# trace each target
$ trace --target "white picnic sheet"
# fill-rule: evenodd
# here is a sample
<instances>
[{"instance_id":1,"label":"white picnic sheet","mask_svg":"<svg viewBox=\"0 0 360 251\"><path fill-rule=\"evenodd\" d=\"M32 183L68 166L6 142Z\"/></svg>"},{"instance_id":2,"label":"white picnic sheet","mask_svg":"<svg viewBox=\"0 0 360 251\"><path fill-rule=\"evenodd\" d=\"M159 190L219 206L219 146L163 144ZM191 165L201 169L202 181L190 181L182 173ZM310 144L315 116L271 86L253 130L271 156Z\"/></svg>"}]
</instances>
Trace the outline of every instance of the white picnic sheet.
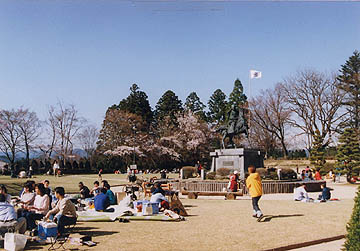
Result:
<instances>
[{"instance_id":1,"label":"white picnic sheet","mask_svg":"<svg viewBox=\"0 0 360 251\"><path fill-rule=\"evenodd\" d=\"M98 212L94 209L88 209L85 211L81 211L77 212L78 216L77 221L81 222L94 221L114 221L121 216L128 215L128 212L135 213L136 213L136 210L132 209L132 208L120 205L115 205L108 207L110 208L114 208L115 212Z\"/></svg>"}]
</instances>

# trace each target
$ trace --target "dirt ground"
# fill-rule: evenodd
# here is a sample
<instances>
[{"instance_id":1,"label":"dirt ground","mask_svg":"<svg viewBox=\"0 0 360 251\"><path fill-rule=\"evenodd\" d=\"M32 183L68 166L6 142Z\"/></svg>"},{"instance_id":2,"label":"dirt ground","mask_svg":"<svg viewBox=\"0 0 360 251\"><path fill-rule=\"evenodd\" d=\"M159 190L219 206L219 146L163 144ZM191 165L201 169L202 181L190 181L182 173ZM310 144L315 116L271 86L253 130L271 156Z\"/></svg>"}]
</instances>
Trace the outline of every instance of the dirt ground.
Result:
<instances>
[{"instance_id":1,"label":"dirt ground","mask_svg":"<svg viewBox=\"0 0 360 251\"><path fill-rule=\"evenodd\" d=\"M243 197L233 201L228 201L218 197L201 197L196 200L190 200L183 198L182 201L191 216L187 217L184 222L139 222L133 221L129 223L109 222L87 223L78 223L76 231L85 234L93 235L93 241L99 243L94 247L78 246L67 244L66 248L74 250L181 250L262 250L344 234L346 223L351 215L356 187L342 184L333 184L334 196L342 200L338 202L318 203L305 203L291 201L292 195L288 194L264 195L259 204L266 216L263 222L257 222L252 216L251 201L249 197ZM47 250L48 246L30 245L25 250ZM318 192L311 196L316 197Z\"/></svg>"}]
</instances>

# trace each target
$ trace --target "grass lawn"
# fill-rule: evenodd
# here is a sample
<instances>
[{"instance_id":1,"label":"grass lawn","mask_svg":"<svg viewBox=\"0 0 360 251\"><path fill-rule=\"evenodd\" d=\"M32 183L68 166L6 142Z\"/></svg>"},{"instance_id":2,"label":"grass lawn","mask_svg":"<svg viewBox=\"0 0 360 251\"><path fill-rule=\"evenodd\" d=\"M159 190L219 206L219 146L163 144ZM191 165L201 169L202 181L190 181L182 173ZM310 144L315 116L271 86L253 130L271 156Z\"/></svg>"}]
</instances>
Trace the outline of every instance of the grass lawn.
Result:
<instances>
[{"instance_id":1,"label":"grass lawn","mask_svg":"<svg viewBox=\"0 0 360 251\"><path fill-rule=\"evenodd\" d=\"M64 186L66 193L76 193L79 191L78 184L81 181L87 186L91 189L93 186L93 182L98 179L98 174L90 174L88 175L65 175L60 177L56 177L47 175L36 175L31 179L37 181L35 182L40 182L45 179L50 180L50 187L54 188L58 186ZM18 195L27 179L10 178L10 176L0 176L0 184L5 184L8 190L11 195ZM111 185L117 185L127 183L127 175L123 174L103 174L102 177L103 180L108 180ZM146 178L156 177L160 178L160 174L146 174L142 176ZM170 177L173 178L178 177L178 174L170 174ZM139 174L138 177L142 177Z\"/></svg>"},{"instance_id":2,"label":"grass lawn","mask_svg":"<svg viewBox=\"0 0 360 251\"><path fill-rule=\"evenodd\" d=\"M245 197L235 201L227 201L220 199L203 199L193 200L183 199L182 201L191 216L184 222L139 222L133 221L129 223L110 222L78 223L76 231L93 236L93 241L98 243L96 247L77 246L66 244L67 249L76 248L80 250L216 250L262 250L292 244L345 234L345 227L350 215L354 202L350 199L346 199L339 202L317 203L305 203L286 200L260 200L260 206L267 217L267 222L258 222L250 216L252 212L250 198ZM28 246L25 250L47 250L48 246Z\"/></svg>"}]
</instances>

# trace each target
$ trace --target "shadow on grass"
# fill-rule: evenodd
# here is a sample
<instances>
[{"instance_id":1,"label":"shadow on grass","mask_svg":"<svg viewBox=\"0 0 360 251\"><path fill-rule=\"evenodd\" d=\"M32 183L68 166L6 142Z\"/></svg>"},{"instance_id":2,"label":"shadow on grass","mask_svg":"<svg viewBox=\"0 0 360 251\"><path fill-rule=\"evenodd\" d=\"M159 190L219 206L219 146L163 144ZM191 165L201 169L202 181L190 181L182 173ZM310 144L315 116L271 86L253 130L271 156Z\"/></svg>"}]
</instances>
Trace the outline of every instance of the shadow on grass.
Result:
<instances>
[{"instance_id":1,"label":"shadow on grass","mask_svg":"<svg viewBox=\"0 0 360 251\"><path fill-rule=\"evenodd\" d=\"M302 214L293 214L291 215L264 215L260 221L258 222L269 222L273 219L280 218L297 217L305 216Z\"/></svg>"},{"instance_id":2,"label":"shadow on grass","mask_svg":"<svg viewBox=\"0 0 360 251\"><path fill-rule=\"evenodd\" d=\"M183 204L184 208L188 208L197 207L196 205L184 205Z\"/></svg>"},{"instance_id":3,"label":"shadow on grass","mask_svg":"<svg viewBox=\"0 0 360 251\"><path fill-rule=\"evenodd\" d=\"M83 235L96 236L101 236L112 235L120 232L114 231L81 231L82 236Z\"/></svg>"}]
</instances>

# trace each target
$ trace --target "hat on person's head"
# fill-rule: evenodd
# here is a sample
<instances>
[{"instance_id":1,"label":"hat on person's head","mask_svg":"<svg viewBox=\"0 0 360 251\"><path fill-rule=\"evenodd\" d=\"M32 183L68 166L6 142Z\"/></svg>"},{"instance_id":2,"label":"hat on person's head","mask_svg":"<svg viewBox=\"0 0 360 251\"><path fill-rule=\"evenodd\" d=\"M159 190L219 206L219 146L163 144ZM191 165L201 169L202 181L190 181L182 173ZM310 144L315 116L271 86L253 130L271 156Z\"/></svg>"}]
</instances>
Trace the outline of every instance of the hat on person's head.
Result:
<instances>
[{"instance_id":1,"label":"hat on person's head","mask_svg":"<svg viewBox=\"0 0 360 251\"><path fill-rule=\"evenodd\" d=\"M238 171L234 171L234 174L238 174L239 172Z\"/></svg>"}]
</instances>

